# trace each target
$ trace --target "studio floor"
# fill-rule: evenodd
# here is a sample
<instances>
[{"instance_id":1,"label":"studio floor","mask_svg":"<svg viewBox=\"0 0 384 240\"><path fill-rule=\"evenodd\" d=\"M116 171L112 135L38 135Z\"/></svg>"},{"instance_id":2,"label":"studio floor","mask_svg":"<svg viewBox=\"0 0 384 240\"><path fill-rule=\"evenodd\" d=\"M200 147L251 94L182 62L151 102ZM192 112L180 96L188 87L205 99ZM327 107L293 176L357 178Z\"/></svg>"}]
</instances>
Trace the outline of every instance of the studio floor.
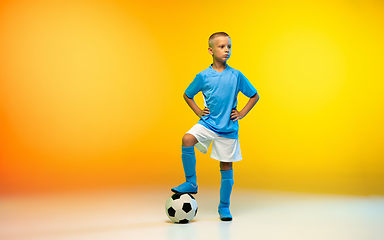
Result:
<instances>
[{"instance_id":1,"label":"studio floor","mask_svg":"<svg viewBox=\"0 0 384 240\"><path fill-rule=\"evenodd\" d=\"M166 201L171 195L168 186L148 188L103 190L72 193L50 194L43 194L31 196L24 196L2 197L0 201L0 240L7 240L113 240L123 239L128 240L153 239L157 240L190 239L233 239L237 240L250 239L267 240L271 239L298 240L302 239L315 240L379 240L384 239L384 196L359 196L308 194L257 190L233 189L231 210L234 218L232 222L220 222L217 212L218 196L218 188L200 186L199 192L196 196L199 209L197 215L193 221L188 224L175 224L169 221L165 213L164 206Z\"/></svg>"}]
</instances>

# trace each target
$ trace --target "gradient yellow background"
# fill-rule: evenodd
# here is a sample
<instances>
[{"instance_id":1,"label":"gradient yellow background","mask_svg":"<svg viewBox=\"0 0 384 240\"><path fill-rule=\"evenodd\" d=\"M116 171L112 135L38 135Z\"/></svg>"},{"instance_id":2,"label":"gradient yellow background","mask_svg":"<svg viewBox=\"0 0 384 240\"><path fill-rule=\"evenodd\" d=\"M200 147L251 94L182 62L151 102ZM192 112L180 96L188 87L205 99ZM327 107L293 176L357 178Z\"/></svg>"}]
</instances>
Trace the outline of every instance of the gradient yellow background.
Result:
<instances>
[{"instance_id":1,"label":"gradient yellow background","mask_svg":"<svg viewBox=\"0 0 384 240\"><path fill-rule=\"evenodd\" d=\"M227 64L240 70L255 86L261 97L259 102L246 118L240 121L240 139L244 161L234 165L236 187L314 192L358 194L384 194L384 114L383 82L384 30L384 4L380 1L287 1L165 1L30 1L1 1L0 10L0 194L10 194L147 185L172 187L183 180L181 160L181 137L199 120L183 101L182 94L197 73L208 67L212 60L207 50L207 41L210 34L219 31L226 31L232 38L232 55ZM197 152L198 163L197 168L200 185L219 185L218 161ZM245 105L247 98L239 94L239 109ZM195 100L202 106L202 96L198 95Z\"/></svg>"}]
</instances>

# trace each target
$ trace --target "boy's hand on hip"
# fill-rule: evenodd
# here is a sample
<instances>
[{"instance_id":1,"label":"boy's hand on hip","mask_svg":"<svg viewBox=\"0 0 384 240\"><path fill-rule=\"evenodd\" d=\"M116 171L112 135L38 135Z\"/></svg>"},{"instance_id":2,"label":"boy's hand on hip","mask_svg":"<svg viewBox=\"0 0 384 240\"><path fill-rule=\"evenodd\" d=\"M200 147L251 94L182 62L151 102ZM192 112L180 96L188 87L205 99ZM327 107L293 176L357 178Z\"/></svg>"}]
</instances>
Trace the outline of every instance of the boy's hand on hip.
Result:
<instances>
[{"instance_id":1,"label":"boy's hand on hip","mask_svg":"<svg viewBox=\"0 0 384 240\"><path fill-rule=\"evenodd\" d=\"M243 117L240 113L240 112L235 109L234 108L231 112L231 114L230 119L234 121L236 121L242 119Z\"/></svg>"},{"instance_id":2,"label":"boy's hand on hip","mask_svg":"<svg viewBox=\"0 0 384 240\"><path fill-rule=\"evenodd\" d=\"M210 112L208 108L206 107L202 110L201 111L198 116L199 116L200 119L201 117L209 114Z\"/></svg>"}]
</instances>

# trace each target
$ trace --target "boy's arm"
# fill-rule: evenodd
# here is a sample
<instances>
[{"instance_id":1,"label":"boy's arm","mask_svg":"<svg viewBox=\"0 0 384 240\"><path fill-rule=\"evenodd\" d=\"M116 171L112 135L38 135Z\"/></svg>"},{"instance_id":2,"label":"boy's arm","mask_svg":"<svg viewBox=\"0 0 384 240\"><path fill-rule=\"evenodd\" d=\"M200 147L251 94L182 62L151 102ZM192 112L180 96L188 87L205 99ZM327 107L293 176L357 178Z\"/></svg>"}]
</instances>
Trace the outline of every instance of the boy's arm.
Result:
<instances>
[{"instance_id":1,"label":"boy's arm","mask_svg":"<svg viewBox=\"0 0 384 240\"><path fill-rule=\"evenodd\" d=\"M247 115L248 113L258 101L259 100L259 96L257 92L255 95L250 98L245 106L240 112L236 110L232 110L231 115L231 119L234 121L240 120L241 119Z\"/></svg>"},{"instance_id":2,"label":"boy's arm","mask_svg":"<svg viewBox=\"0 0 384 240\"><path fill-rule=\"evenodd\" d=\"M185 93L184 93L183 97L189 106L195 113L199 118L208 114L209 114L209 109L205 107L203 110L200 109L195 102L194 99L189 98Z\"/></svg>"}]
</instances>

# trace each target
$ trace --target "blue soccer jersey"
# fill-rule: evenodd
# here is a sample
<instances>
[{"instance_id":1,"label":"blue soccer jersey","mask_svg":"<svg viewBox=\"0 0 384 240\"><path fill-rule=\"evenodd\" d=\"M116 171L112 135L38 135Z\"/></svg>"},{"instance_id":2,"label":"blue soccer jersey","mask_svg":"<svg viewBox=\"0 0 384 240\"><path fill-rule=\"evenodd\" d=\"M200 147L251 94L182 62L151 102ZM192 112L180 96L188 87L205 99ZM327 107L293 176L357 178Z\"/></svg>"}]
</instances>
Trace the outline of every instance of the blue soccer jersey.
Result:
<instances>
[{"instance_id":1,"label":"blue soccer jersey","mask_svg":"<svg viewBox=\"0 0 384 240\"><path fill-rule=\"evenodd\" d=\"M240 90L245 96L250 97L254 96L257 92L257 91L248 80L241 72L226 65L226 69L221 72L214 70L211 66L198 74L196 76L193 81L186 90L185 93L189 98L193 98L198 92L202 91L204 98L205 106L210 109L210 114L201 117L198 123L213 131L219 135L228 138L234 139L238 138L238 130L239 128L238 121L234 121L230 119L231 111L237 107L237 95Z\"/></svg>"}]
</instances>

